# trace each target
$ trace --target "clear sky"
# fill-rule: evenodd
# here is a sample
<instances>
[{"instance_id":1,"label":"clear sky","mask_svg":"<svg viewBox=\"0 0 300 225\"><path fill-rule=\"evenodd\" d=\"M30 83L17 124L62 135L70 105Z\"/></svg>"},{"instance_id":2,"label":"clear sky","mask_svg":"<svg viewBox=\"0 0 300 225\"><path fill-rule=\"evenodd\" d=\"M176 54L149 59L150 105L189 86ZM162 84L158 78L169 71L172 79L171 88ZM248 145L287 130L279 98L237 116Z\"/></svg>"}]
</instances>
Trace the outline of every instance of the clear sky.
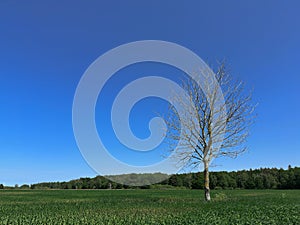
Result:
<instances>
[{"instance_id":1,"label":"clear sky","mask_svg":"<svg viewBox=\"0 0 300 225\"><path fill-rule=\"evenodd\" d=\"M233 75L244 80L249 88L254 88L254 100L260 103L257 109L258 117L256 123L252 128L248 144L251 150L237 159L216 159L214 170L234 170L265 167L300 166L300 107L299 103L300 89L300 18L298 1L185 1L120 1L28 1L2 0L0 6L0 182L9 185L47 181L59 181L97 175L83 159L74 139L72 127L72 103L77 84L87 67L99 56L114 47L132 41L152 39L163 40L177 43L190 49L209 62L225 58L229 64ZM146 75L163 75L170 78L179 72L161 65L147 63L126 68L117 76L109 82L97 104L96 121L107 121L98 134L103 135L104 143L115 152L124 148L116 139L109 122L109 110L113 97L122 86L131 80ZM148 120L157 112L164 109L167 104L157 99L146 99L132 110L132 130L140 137L147 137ZM131 153L127 155L122 152L123 161L132 162L136 160ZM140 162L148 164L158 159L139 156Z\"/></svg>"}]
</instances>

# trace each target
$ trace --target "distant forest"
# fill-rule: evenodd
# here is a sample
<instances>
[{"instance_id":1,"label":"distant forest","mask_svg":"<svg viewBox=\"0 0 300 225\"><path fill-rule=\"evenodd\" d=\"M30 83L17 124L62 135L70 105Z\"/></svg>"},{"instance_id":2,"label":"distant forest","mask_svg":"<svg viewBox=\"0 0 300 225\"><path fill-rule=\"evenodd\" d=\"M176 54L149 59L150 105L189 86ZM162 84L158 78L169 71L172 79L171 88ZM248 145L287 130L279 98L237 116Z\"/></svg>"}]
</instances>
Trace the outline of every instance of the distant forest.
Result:
<instances>
[{"instance_id":1,"label":"distant forest","mask_svg":"<svg viewBox=\"0 0 300 225\"><path fill-rule=\"evenodd\" d=\"M233 172L228 172L224 171L218 172L210 172L210 185L211 189L300 189L300 167L293 167L289 166L287 170L274 168L265 168L245 170ZM21 186L9 187L5 187L0 183L0 189L119 189L142 188L146 189L157 188L175 188L198 189L203 189L203 172L198 173L188 173L171 175L169 178L158 184L144 186L142 187L133 187L116 183L102 176L97 176L94 178L82 178L65 182L47 182L28 185L26 184ZM137 176L136 174L128 174L126 175L121 175L123 180L133 180L142 175ZM154 176L163 176L163 174L156 173L158 174L142 174L143 179L151 180Z\"/></svg>"}]
</instances>

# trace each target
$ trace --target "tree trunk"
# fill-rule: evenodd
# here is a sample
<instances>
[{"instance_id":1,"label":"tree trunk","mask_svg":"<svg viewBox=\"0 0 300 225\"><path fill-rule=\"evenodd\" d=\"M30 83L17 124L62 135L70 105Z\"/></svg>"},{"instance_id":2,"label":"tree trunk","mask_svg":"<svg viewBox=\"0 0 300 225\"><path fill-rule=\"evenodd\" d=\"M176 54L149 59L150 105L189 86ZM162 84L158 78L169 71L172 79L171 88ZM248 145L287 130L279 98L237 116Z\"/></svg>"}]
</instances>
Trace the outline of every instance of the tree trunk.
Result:
<instances>
[{"instance_id":1,"label":"tree trunk","mask_svg":"<svg viewBox=\"0 0 300 225\"><path fill-rule=\"evenodd\" d=\"M205 162L204 165L204 187L205 199L206 201L210 201L211 199L210 195L209 180L209 168L208 163Z\"/></svg>"}]
</instances>

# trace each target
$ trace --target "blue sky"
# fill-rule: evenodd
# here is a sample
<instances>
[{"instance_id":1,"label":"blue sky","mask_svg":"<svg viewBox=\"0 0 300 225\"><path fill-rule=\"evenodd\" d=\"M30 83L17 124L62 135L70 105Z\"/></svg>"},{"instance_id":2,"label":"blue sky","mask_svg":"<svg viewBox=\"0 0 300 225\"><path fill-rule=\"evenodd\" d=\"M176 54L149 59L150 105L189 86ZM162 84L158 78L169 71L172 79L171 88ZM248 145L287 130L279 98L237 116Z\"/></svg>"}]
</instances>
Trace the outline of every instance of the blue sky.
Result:
<instances>
[{"instance_id":1,"label":"blue sky","mask_svg":"<svg viewBox=\"0 0 300 225\"><path fill-rule=\"evenodd\" d=\"M0 154L0 182L9 185L47 181L66 180L83 176L95 176L96 174L83 159L76 145L72 128L72 103L77 84L87 67L99 56L112 48L125 43L140 40L154 39L174 42L189 48L206 61L213 62L217 59L226 59L234 76L244 80L249 88L254 88L254 100L260 103L257 109L258 117L256 123L252 128L248 144L251 150L237 159L216 159L214 170L234 170L265 167L276 167L299 166L300 152L300 108L299 104L300 86L300 16L298 10L300 6L299 1L243 1L190 1L186 3L170 1L111 1L106 3L98 1L22 1L0 1ZM112 97L121 86L132 79L151 72L161 74L167 77L178 73L161 65L146 64L126 68L109 83L103 94L103 99L98 101L97 109L103 104L108 107L96 114L96 121L105 121ZM137 136L147 137L147 122L154 112L165 109L165 103L157 99L146 100L132 110L133 121L132 127ZM117 151L123 147L114 137L110 124L106 122L104 140L108 147ZM131 155L123 154L123 159L129 162L135 158ZM150 163L158 158L145 157L141 162ZM160 109L152 110L155 105Z\"/></svg>"}]
</instances>

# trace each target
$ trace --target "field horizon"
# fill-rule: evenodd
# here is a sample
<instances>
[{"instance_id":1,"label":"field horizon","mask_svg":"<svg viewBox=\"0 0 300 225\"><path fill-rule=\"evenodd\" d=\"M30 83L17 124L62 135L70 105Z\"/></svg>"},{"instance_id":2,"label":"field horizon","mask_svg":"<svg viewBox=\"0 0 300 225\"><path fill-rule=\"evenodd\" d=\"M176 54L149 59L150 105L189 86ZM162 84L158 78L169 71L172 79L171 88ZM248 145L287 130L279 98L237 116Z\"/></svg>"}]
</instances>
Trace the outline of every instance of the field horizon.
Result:
<instances>
[{"instance_id":1,"label":"field horizon","mask_svg":"<svg viewBox=\"0 0 300 225\"><path fill-rule=\"evenodd\" d=\"M202 171L198 172L182 173L170 175L159 173L127 174L112 176L107 176L83 177L67 181L41 182L39 183L10 186L6 186L0 183L0 189L121 189L140 188L145 189L170 188L203 189L204 179L204 175ZM293 167L289 165L287 169L277 168L263 168L246 170L230 171L210 171L210 181L210 189L300 189L300 167ZM139 186L122 184L122 182L133 183L134 181L138 182L141 180L150 184ZM155 182L155 180L163 180L160 182Z\"/></svg>"}]
</instances>

